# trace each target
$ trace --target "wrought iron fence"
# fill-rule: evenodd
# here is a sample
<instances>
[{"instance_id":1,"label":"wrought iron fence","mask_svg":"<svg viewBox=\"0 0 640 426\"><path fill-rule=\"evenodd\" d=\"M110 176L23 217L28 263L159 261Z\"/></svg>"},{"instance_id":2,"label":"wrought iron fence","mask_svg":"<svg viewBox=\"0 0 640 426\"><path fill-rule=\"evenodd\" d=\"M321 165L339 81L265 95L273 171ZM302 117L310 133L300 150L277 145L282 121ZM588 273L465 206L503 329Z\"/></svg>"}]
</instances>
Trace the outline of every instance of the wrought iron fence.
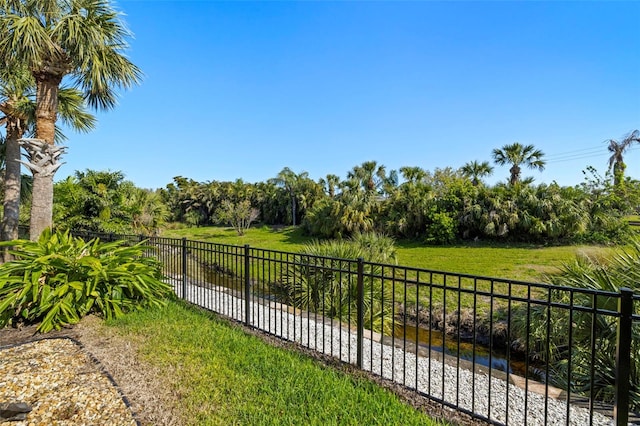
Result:
<instances>
[{"instance_id":1,"label":"wrought iron fence","mask_svg":"<svg viewBox=\"0 0 640 426\"><path fill-rule=\"evenodd\" d=\"M638 421L640 370L640 297L628 289L612 292L556 286L367 262L361 259L338 259L256 248L168 238L105 234L76 234L108 240L144 241L163 264L165 274L180 298L270 334L351 363L368 372L403 385L436 402L492 424L626 425Z\"/></svg>"}]
</instances>

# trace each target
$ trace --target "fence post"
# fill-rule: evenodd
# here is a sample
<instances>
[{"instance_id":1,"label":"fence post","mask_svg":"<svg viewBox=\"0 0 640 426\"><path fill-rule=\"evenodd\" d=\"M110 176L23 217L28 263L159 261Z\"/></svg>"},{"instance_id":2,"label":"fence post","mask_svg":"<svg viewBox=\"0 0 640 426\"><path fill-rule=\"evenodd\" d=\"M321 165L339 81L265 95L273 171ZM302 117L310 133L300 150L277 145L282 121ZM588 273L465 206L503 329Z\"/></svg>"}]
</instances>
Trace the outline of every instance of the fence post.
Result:
<instances>
[{"instance_id":1,"label":"fence post","mask_svg":"<svg viewBox=\"0 0 640 426\"><path fill-rule=\"evenodd\" d=\"M245 325L250 327L250 260L249 256L250 252L250 247L247 243L244 246L244 284L245 318Z\"/></svg>"},{"instance_id":2,"label":"fence post","mask_svg":"<svg viewBox=\"0 0 640 426\"><path fill-rule=\"evenodd\" d=\"M358 368L362 369L363 363L363 345L364 323L364 258L358 258L357 261L357 364Z\"/></svg>"},{"instance_id":3,"label":"fence post","mask_svg":"<svg viewBox=\"0 0 640 426\"><path fill-rule=\"evenodd\" d=\"M182 299L187 300L186 292L187 288L187 238L183 236L182 241Z\"/></svg>"},{"instance_id":4,"label":"fence post","mask_svg":"<svg viewBox=\"0 0 640 426\"><path fill-rule=\"evenodd\" d=\"M618 322L617 335L616 360L616 380L614 410L614 422L616 426L625 426L628 424L629 410L629 403L631 360L632 320L633 308L633 291L628 288L620 288L620 296L618 308L620 315Z\"/></svg>"}]
</instances>

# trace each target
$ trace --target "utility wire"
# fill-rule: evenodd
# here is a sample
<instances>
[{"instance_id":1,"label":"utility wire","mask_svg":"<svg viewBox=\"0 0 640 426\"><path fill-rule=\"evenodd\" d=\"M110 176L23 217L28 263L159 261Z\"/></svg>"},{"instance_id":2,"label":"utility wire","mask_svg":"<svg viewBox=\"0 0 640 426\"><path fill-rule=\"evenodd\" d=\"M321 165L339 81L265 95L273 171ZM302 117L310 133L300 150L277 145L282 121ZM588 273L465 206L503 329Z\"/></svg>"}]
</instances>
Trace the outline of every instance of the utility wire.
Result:
<instances>
[{"instance_id":1,"label":"utility wire","mask_svg":"<svg viewBox=\"0 0 640 426\"><path fill-rule=\"evenodd\" d=\"M585 149L573 151L545 156L546 163L554 163L578 160L587 158L604 157L609 155L609 153L601 148L597 148L597 153L595 148L589 148ZM626 152L631 152L640 150L640 147L633 147L626 150Z\"/></svg>"}]
</instances>

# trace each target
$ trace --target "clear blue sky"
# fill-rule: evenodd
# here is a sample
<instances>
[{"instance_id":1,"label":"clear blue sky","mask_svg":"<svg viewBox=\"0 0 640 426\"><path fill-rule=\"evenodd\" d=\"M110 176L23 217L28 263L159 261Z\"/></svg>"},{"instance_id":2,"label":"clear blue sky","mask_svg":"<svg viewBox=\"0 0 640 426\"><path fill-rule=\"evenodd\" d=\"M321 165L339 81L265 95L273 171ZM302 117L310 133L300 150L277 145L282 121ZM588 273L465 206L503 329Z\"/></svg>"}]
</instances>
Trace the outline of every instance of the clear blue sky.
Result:
<instances>
[{"instance_id":1,"label":"clear blue sky","mask_svg":"<svg viewBox=\"0 0 640 426\"><path fill-rule=\"evenodd\" d=\"M98 129L89 134L69 134L67 161L56 176L56 181L83 169L121 171L140 188L159 188L171 183L175 175L202 181L227 180L263 181L275 176L285 165L296 172L307 171L314 180L331 173L344 177L353 166L372 159L390 169L416 165L428 170L450 166L458 168L469 160L491 161L491 150L516 141L534 145L546 153L548 162L545 172L525 171L537 181L574 185L583 181L582 170L591 164L604 174L608 162L605 139L618 139L640 125L640 2L567 2L299 1L128 1L117 3L134 35L127 56L145 72L143 84L122 94L117 109L99 114ZM640 144L627 153L628 174L640 180ZM497 167L489 183L506 180L508 167Z\"/></svg>"}]
</instances>

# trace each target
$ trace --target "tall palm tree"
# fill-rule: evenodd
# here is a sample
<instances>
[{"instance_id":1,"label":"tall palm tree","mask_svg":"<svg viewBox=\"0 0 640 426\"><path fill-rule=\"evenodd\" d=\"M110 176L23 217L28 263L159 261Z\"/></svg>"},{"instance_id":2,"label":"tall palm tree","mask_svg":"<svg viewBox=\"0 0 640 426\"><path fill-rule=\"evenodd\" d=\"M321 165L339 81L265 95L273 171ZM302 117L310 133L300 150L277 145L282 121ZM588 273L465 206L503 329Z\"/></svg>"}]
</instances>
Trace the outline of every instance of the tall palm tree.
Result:
<instances>
[{"instance_id":1,"label":"tall palm tree","mask_svg":"<svg viewBox=\"0 0 640 426\"><path fill-rule=\"evenodd\" d=\"M35 83L31 74L24 66L16 68L0 70L0 111L3 115L0 119L0 124L4 124L6 128L6 137L4 143L5 150L4 187L4 206L0 237L4 241L18 239L18 226L20 201L23 194L22 188L23 184L20 161L20 146L18 141L27 133L32 133L35 122ZM89 131L95 127L95 117L86 111L83 97L77 89L62 87L58 93L58 104L62 121L68 126L79 131ZM56 129L55 139L59 141L66 137Z\"/></svg>"},{"instance_id":2,"label":"tall palm tree","mask_svg":"<svg viewBox=\"0 0 640 426\"><path fill-rule=\"evenodd\" d=\"M624 136L622 140L618 141L611 139L607 141L608 145L608 151L612 154L609 160L609 171L613 170L614 182L614 187L618 188L622 184L626 167L623 156L633 143L640 143L640 130L635 130Z\"/></svg>"},{"instance_id":3,"label":"tall palm tree","mask_svg":"<svg viewBox=\"0 0 640 426\"><path fill-rule=\"evenodd\" d=\"M523 145L518 142L506 145L499 149L494 149L492 155L495 163L499 165L511 164L509 184L514 185L521 181L521 166L524 165L532 169L544 170L546 162L543 160L544 154L542 151L538 150L532 145Z\"/></svg>"},{"instance_id":4,"label":"tall palm tree","mask_svg":"<svg viewBox=\"0 0 640 426\"><path fill-rule=\"evenodd\" d=\"M0 0L0 60L7 68L20 64L29 68L36 83L36 138L50 146L54 145L56 120L58 111L58 91L63 78L68 79L74 86L79 88L89 105L96 109L110 109L116 105L117 89L128 88L138 83L141 78L141 71L121 53L127 48L126 38L130 35L119 16L107 0ZM52 223L53 176L58 167L55 163L60 153L41 145L36 149L27 143L26 148L32 150L31 158L37 157L48 166L32 169L34 177L30 232L32 239L36 239Z\"/></svg>"},{"instance_id":5,"label":"tall palm tree","mask_svg":"<svg viewBox=\"0 0 640 426\"><path fill-rule=\"evenodd\" d=\"M285 189L289 195L291 200L292 218L292 225L296 226L297 204L297 195L299 183L308 178L308 172L304 172L297 174L288 167L284 167L275 178L270 179L270 182Z\"/></svg>"},{"instance_id":6,"label":"tall palm tree","mask_svg":"<svg viewBox=\"0 0 640 426\"><path fill-rule=\"evenodd\" d=\"M474 186L478 186L480 183L482 178L489 176L493 173L494 168L486 161L481 163L475 160L471 162L468 162L460 168L464 175L469 178Z\"/></svg>"},{"instance_id":7,"label":"tall palm tree","mask_svg":"<svg viewBox=\"0 0 640 426\"><path fill-rule=\"evenodd\" d=\"M0 111L3 115L0 119L0 123L5 125L6 133L4 144L5 163L4 172L4 197L2 226L0 230L0 238L4 241L18 239L19 210L21 191L21 182L20 147L18 140L24 136L30 119L33 115L32 104L29 97L29 91L32 87L30 83L30 75L25 72L17 72L10 75L5 68L0 76Z\"/></svg>"}]
</instances>

